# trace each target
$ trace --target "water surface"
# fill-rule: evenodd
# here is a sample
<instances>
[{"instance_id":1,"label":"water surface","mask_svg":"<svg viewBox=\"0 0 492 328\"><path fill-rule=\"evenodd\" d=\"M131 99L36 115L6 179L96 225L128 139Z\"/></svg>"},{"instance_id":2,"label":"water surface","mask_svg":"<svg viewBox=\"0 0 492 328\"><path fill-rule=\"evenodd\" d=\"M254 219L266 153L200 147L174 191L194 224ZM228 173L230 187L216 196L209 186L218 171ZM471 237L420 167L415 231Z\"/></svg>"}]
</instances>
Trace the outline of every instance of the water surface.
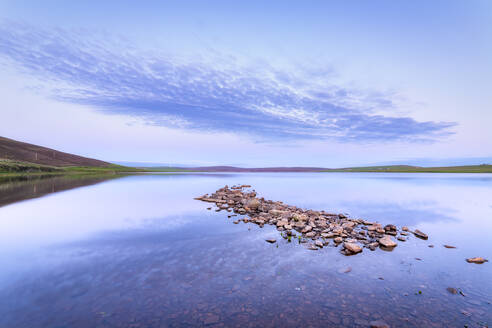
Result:
<instances>
[{"instance_id":1,"label":"water surface","mask_svg":"<svg viewBox=\"0 0 492 328\"><path fill-rule=\"evenodd\" d=\"M492 264L467 264L464 259L478 255L492 260L492 175L454 174L318 173L248 173L244 174L184 174L134 175L106 181L93 181L84 186L55 193L45 193L33 200L28 194L33 190L24 186L27 196L4 203L0 212L0 327L184 327L188 326L287 327L368 327L372 320L382 320L393 327L482 327L492 323ZM194 200L196 196L212 192L222 186L237 184L252 184L260 196L305 208L348 213L353 217L417 228L429 234L429 241L412 238L390 252L365 250L362 254L346 257L335 246L312 252L297 243L281 239L273 226L261 228L251 224L233 224L227 213L206 210L209 204ZM10 188L0 184L0 199L6 199ZM454 295L446 291L448 286L464 293ZM268 237L278 238L278 244L265 243ZM442 244L454 245L457 249L445 249Z\"/></svg>"}]
</instances>

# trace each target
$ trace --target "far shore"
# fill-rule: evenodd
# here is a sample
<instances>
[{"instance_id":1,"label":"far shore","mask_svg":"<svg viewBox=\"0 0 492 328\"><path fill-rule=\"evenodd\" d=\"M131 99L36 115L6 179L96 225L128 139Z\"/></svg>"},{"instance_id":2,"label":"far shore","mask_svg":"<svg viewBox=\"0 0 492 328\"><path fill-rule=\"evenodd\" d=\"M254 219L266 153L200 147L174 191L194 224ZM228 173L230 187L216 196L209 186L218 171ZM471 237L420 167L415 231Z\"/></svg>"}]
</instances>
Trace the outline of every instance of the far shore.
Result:
<instances>
[{"instance_id":1,"label":"far shore","mask_svg":"<svg viewBox=\"0 0 492 328\"><path fill-rule=\"evenodd\" d=\"M487 164L463 166L435 167L424 167L401 165L340 168L335 169L316 167L276 167L254 168L246 168L227 166L191 167L131 167L112 164L105 166L50 166L18 161L0 160L0 176L4 177L9 176L37 175L42 176L48 175L97 174L161 173L192 173L194 172L236 173L333 173L340 172L347 173L451 173L492 173L492 165Z\"/></svg>"}]
</instances>

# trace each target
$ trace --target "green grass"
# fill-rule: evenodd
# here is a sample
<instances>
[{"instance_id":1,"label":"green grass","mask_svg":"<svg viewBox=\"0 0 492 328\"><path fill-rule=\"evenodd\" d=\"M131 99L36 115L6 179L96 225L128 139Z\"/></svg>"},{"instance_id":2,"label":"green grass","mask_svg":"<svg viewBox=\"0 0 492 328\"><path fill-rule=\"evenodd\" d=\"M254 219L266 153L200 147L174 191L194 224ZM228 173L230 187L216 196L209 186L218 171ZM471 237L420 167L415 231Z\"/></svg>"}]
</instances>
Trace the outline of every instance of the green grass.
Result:
<instances>
[{"instance_id":1,"label":"green grass","mask_svg":"<svg viewBox=\"0 0 492 328\"><path fill-rule=\"evenodd\" d=\"M423 167L403 165L382 166L362 167L358 167L335 169L329 169L322 172L383 172L406 173L492 173L492 165L486 164L481 165L456 166L442 167Z\"/></svg>"},{"instance_id":2,"label":"green grass","mask_svg":"<svg viewBox=\"0 0 492 328\"><path fill-rule=\"evenodd\" d=\"M139 172L145 172L145 170L117 165L112 165L104 167L84 167L80 166L62 167L49 166L26 162L17 161L0 159L0 174L3 176L35 175L40 175L47 176L45 175L88 174L128 173Z\"/></svg>"}]
</instances>

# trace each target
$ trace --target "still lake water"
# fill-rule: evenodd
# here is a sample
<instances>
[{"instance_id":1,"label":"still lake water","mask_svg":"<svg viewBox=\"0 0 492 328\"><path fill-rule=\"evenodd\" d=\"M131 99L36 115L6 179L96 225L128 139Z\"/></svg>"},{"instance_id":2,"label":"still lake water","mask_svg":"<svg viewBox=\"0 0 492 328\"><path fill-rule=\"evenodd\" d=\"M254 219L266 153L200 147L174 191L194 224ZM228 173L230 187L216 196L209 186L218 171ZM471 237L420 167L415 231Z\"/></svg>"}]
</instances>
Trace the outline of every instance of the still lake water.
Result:
<instances>
[{"instance_id":1,"label":"still lake water","mask_svg":"<svg viewBox=\"0 0 492 328\"><path fill-rule=\"evenodd\" d=\"M244 174L166 174L125 176L108 180L97 178L74 182L62 178L0 183L0 327L188 327L205 325L228 327L368 327L371 321L382 320L392 327L485 327L492 324L492 262L479 265L466 263L465 258L479 256L492 260L492 175L481 174L289 173L248 173ZM312 252L296 242L287 243L271 225L261 228L252 224L233 224L227 213L206 210L210 204L194 200L196 196L212 192L227 184L251 184L259 196L301 207L349 214L353 217L420 229L430 235L427 241L414 238L400 244L391 252L364 249L362 254L346 257L335 246ZM265 243L269 236L278 239L278 244ZM452 294L446 291L450 286L464 293ZM456 249L443 248L443 244L454 245Z\"/></svg>"}]
</instances>

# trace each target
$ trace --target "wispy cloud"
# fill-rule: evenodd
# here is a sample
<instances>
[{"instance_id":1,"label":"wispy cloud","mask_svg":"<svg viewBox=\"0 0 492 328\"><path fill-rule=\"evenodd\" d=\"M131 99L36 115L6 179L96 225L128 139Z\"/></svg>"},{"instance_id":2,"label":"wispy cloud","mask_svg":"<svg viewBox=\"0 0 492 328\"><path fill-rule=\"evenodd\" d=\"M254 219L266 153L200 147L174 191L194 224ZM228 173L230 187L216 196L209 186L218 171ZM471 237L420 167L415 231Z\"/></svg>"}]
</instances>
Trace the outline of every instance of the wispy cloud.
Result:
<instances>
[{"instance_id":1,"label":"wispy cloud","mask_svg":"<svg viewBox=\"0 0 492 328\"><path fill-rule=\"evenodd\" d=\"M346 141L397 140L415 141L432 140L453 133L449 130L456 123L440 122L419 122L410 117L402 117L374 114L379 108L390 108L394 107L392 95L374 91L367 92L335 85L325 77L331 73L325 70L304 70L300 72L289 72L277 70L265 63L248 66L237 64L234 58L227 60L219 57L217 61L187 61L171 56L136 49L129 44L110 41L106 38L92 36L86 31L72 31L57 29L45 29L10 22L0 24L0 55L8 65L13 65L20 70L45 82L49 81L51 96L63 101L92 105L108 113L126 114L141 117L153 124L192 129L246 133L269 139L286 138L333 138Z\"/></svg>"}]
</instances>

